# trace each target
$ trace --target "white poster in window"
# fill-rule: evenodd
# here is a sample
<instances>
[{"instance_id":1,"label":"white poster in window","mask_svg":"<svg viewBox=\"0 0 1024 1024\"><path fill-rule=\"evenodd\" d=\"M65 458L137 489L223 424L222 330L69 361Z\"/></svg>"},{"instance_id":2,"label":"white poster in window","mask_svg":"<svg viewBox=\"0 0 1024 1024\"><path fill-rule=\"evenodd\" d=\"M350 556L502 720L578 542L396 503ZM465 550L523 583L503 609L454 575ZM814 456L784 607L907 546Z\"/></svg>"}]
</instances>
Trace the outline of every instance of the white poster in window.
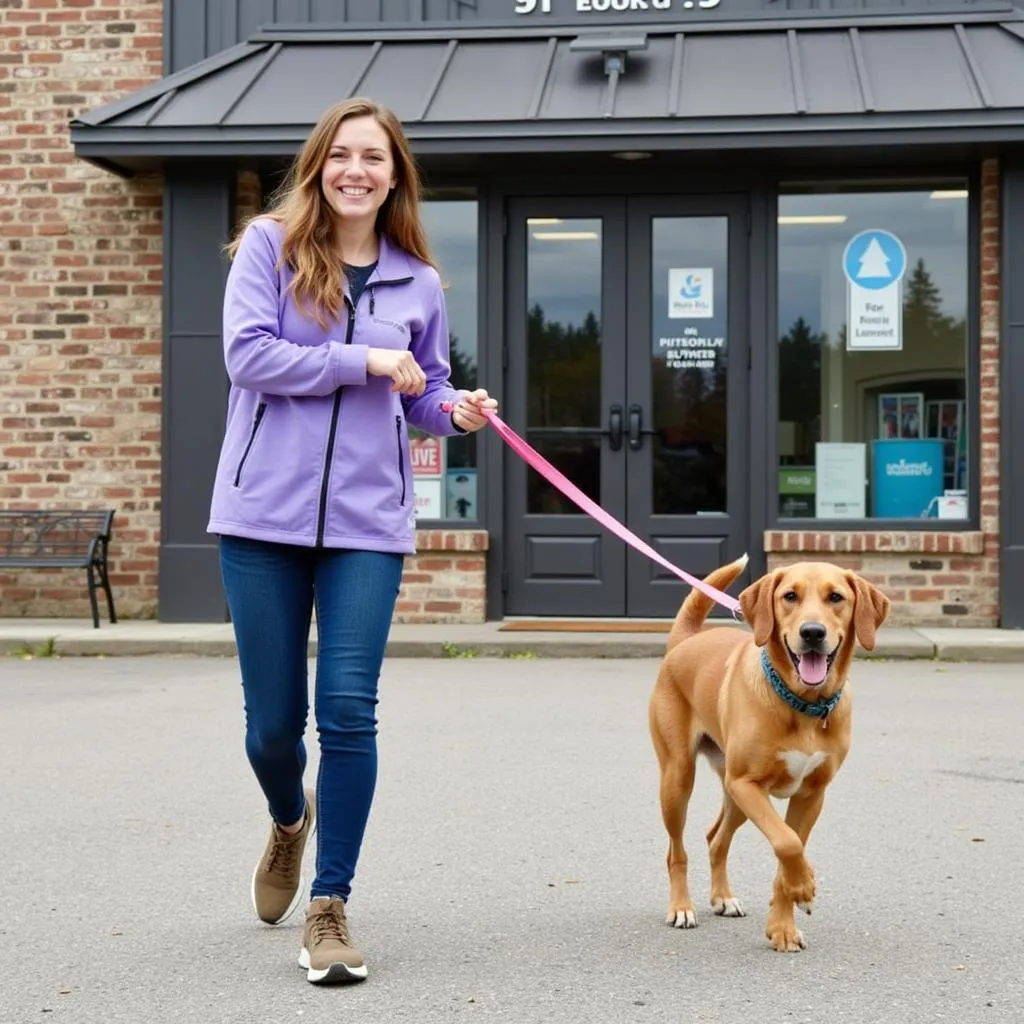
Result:
<instances>
[{"instance_id":1,"label":"white poster in window","mask_svg":"<svg viewBox=\"0 0 1024 1024\"><path fill-rule=\"evenodd\" d=\"M670 268L668 272L668 317L675 319L710 318L714 317L714 292L713 267L701 268Z\"/></svg>"},{"instance_id":2,"label":"white poster in window","mask_svg":"<svg viewBox=\"0 0 1024 1024\"><path fill-rule=\"evenodd\" d=\"M826 443L820 442L815 445L816 497L815 515L819 518L830 519L861 519L866 517L866 443Z\"/></svg>"},{"instance_id":3,"label":"white poster in window","mask_svg":"<svg viewBox=\"0 0 1024 1024\"><path fill-rule=\"evenodd\" d=\"M902 280L907 264L906 251L900 239L889 231L870 228L857 234L848 242L843 255L843 270L847 280L847 326L846 349L852 351L875 350L900 350L902 346Z\"/></svg>"},{"instance_id":4,"label":"white poster in window","mask_svg":"<svg viewBox=\"0 0 1024 1024\"><path fill-rule=\"evenodd\" d=\"M443 518L443 480L439 477L414 477L414 515L417 520L421 519L430 520Z\"/></svg>"}]
</instances>

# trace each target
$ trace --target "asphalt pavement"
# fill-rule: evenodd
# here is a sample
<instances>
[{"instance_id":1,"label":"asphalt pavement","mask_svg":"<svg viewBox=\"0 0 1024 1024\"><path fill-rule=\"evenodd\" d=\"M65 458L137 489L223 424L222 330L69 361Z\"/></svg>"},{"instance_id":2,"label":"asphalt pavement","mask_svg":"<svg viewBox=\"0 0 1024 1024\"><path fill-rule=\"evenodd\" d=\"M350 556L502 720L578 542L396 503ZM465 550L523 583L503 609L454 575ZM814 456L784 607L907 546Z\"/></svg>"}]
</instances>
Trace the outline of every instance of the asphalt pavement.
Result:
<instances>
[{"instance_id":1,"label":"asphalt pavement","mask_svg":"<svg viewBox=\"0 0 1024 1024\"><path fill-rule=\"evenodd\" d=\"M300 918L275 929L256 922L247 898L250 873L267 834L264 806L244 756L241 696L235 660L214 658L19 658L0 657L0 802L4 817L0 887L0 1018L1 1024L326 1021L399 1022L774 1024L912 1024L945 1021L1009 1024L1023 1020L1021 953L1024 948L1024 754L1024 681L1017 665L866 662L856 667L854 749L830 792L808 850L819 880L814 915L800 920L809 948L792 955L773 953L762 934L774 864L767 841L748 823L733 843L731 879L750 916L718 919L707 909L708 873L703 833L718 811L718 782L702 764L686 833L701 926L684 932L665 925L665 844L645 712L656 660L392 659L382 678L379 787L349 910L354 936L368 958L370 980L344 989L311 987L297 964ZM310 772L316 767L315 731L310 722Z\"/></svg>"}]
</instances>

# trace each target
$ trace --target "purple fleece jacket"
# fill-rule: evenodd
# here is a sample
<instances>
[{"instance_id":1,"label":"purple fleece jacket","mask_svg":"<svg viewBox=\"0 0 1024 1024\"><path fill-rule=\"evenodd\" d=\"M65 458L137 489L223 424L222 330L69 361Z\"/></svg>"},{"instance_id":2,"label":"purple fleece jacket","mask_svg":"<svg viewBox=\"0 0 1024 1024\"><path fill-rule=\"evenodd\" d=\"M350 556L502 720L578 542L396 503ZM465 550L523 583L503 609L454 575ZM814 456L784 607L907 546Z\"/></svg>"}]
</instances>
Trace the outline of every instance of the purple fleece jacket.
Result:
<instances>
[{"instance_id":1,"label":"purple fleece jacket","mask_svg":"<svg viewBox=\"0 0 1024 1024\"><path fill-rule=\"evenodd\" d=\"M378 264L353 310L341 266L345 294L344 313L325 330L301 312L287 288L293 271L278 264L284 228L267 217L248 225L229 271L224 302L223 333L226 369L231 382L225 430L212 496L208 532L298 545L414 553L413 490L406 423L438 437L460 433L441 404L457 401L461 393L450 385L449 336L443 291L436 271L382 237ZM367 355L369 347L410 350L427 377L426 391L417 398L391 393L391 379L367 375Z\"/></svg>"}]
</instances>

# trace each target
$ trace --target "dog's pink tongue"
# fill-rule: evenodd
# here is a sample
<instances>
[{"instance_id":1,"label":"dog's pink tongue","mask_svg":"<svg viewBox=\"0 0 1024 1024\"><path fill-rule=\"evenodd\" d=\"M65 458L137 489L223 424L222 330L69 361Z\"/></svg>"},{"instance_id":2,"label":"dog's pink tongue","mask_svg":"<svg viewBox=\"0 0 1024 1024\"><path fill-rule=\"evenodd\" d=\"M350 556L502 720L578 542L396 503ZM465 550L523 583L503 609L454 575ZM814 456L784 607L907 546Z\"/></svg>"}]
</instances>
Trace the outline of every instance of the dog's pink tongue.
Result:
<instances>
[{"instance_id":1,"label":"dog's pink tongue","mask_svg":"<svg viewBox=\"0 0 1024 1024\"><path fill-rule=\"evenodd\" d=\"M801 655L799 659L798 671L803 682L812 685L820 684L825 678L827 671L827 658L823 653L809 652Z\"/></svg>"}]
</instances>

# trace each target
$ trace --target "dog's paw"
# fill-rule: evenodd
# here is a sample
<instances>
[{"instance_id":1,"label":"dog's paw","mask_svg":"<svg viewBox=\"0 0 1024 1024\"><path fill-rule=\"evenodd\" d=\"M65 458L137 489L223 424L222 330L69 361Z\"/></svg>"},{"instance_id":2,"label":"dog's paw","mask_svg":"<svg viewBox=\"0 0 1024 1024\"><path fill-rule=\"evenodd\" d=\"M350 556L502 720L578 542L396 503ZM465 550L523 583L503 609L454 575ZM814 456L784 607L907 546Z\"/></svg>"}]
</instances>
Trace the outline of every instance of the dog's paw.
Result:
<instances>
[{"instance_id":1,"label":"dog's paw","mask_svg":"<svg viewBox=\"0 0 1024 1024\"><path fill-rule=\"evenodd\" d=\"M778 952L798 952L806 948L806 942L800 930L791 923L775 923L769 922L765 932L774 950Z\"/></svg>"},{"instance_id":2,"label":"dog's paw","mask_svg":"<svg viewBox=\"0 0 1024 1024\"><path fill-rule=\"evenodd\" d=\"M698 924L696 912L694 909L680 909L670 908L666 917L666 922L675 928L688 929L696 928Z\"/></svg>"},{"instance_id":3,"label":"dog's paw","mask_svg":"<svg viewBox=\"0 0 1024 1024\"><path fill-rule=\"evenodd\" d=\"M712 907L715 914L719 916L736 918L745 917L746 913L739 899L735 897L723 898L715 896L712 900Z\"/></svg>"},{"instance_id":4,"label":"dog's paw","mask_svg":"<svg viewBox=\"0 0 1024 1024\"><path fill-rule=\"evenodd\" d=\"M801 870L794 872L785 872L781 880L781 890L784 897L810 915L816 894L816 880L814 871L811 865L805 862Z\"/></svg>"}]
</instances>

